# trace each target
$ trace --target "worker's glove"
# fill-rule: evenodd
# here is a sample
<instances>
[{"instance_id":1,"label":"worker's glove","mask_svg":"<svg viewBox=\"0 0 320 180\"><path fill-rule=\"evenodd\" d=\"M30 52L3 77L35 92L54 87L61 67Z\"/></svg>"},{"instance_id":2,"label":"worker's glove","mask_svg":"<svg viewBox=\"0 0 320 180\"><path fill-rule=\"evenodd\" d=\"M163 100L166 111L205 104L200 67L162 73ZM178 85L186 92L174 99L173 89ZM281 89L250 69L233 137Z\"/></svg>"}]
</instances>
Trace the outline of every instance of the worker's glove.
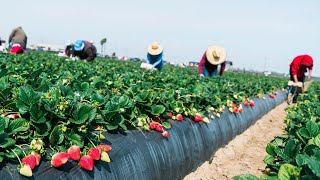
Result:
<instances>
[{"instance_id":1,"label":"worker's glove","mask_svg":"<svg viewBox=\"0 0 320 180\"><path fill-rule=\"evenodd\" d=\"M200 77L204 77L204 75L202 74L200 74Z\"/></svg>"}]
</instances>

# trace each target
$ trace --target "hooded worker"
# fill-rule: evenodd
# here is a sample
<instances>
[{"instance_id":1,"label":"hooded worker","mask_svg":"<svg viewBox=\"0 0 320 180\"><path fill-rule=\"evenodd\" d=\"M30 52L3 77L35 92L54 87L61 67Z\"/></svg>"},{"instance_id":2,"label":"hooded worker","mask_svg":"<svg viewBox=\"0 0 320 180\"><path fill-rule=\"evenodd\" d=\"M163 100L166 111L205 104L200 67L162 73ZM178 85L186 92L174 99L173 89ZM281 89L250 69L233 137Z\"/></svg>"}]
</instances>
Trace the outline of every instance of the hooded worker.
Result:
<instances>
[{"instance_id":1,"label":"hooded worker","mask_svg":"<svg viewBox=\"0 0 320 180\"><path fill-rule=\"evenodd\" d=\"M8 43L9 45L9 49L11 46L10 52L11 54L15 54L24 53L26 49L27 43L27 36L26 34L21 27L16 27L18 28L13 29L9 37Z\"/></svg>"},{"instance_id":2,"label":"hooded worker","mask_svg":"<svg viewBox=\"0 0 320 180\"><path fill-rule=\"evenodd\" d=\"M295 57L290 65L290 80L295 82L296 83L305 81L305 71L306 73L308 69L309 70L308 77L307 75L307 80L310 80L311 78L313 66L313 60L311 56L307 55L302 55Z\"/></svg>"},{"instance_id":3,"label":"hooded worker","mask_svg":"<svg viewBox=\"0 0 320 180\"><path fill-rule=\"evenodd\" d=\"M74 44L73 49L74 47L74 55L79 57L80 59L84 59L88 61L92 61L96 58L97 54L97 50L95 46L90 42L82 40L77 40Z\"/></svg>"},{"instance_id":4,"label":"hooded worker","mask_svg":"<svg viewBox=\"0 0 320 180\"><path fill-rule=\"evenodd\" d=\"M213 77L218 76L218 68L219 64L221 66L219 74L219 77L222 76L223 73L226 65L225 60L226 62L226 51L224 47L215 45L216 46L209 46L207 50L204 54L202 58L199 63L198 68L198 72L200 76L211 77Z\"/></svg>"}]
</instances>

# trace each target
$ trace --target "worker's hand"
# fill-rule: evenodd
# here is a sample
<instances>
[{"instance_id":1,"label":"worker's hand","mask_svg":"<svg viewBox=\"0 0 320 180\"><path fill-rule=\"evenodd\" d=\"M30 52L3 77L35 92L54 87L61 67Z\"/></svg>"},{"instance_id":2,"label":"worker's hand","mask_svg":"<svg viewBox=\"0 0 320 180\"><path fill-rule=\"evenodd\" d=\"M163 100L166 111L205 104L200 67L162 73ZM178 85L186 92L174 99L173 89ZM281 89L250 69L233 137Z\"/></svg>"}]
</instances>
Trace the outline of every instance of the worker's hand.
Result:
<instances>
[{"instance_id":1,"label":"worker's hand","mask_svg":"<svg viewBox=\"0 0 320 180\"><path fill-rule=\"evenodd\" d=\"M311 76L309 75L308 74L307 81L310 81L311 80Z\"/></svg>"},{"instance_id":2,"label":"worker's hand","mask_svg":"<svg viewBox=\"0 0 320 180\"><path fill-rule=\"evenodd\" d=\"M202 74L200 74L200 77L204 77L204 75Z\"/></svg>"}]
</instances>

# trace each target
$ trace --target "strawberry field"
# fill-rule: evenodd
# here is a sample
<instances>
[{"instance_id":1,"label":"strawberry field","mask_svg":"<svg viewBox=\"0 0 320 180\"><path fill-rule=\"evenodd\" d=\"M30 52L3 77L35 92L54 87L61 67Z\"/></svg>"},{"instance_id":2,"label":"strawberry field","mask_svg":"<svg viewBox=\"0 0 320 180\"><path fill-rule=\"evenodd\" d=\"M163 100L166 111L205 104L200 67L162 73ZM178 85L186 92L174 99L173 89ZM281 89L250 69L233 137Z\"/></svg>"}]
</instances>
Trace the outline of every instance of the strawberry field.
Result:
<instances>
[{"instance_id":1,"label":"strawberry field","mask_svg":"<svg viewBox=\"0 0 320 180\"><path fill-rule=\"evenodd\" d=\"M265 173L261 178L264 179L278 179L282 180L291 179L320 179L320 119L319 121L320 113L320 85L318 82L314 82L306 93L300 98L298 103L296 106L290 107L287 110L288 115L286 119L286 134L282 136L277 137L267 145L266 149L267 155L264 161L267 165ZM238 179L260 179L250 175L245 175L235 178Z\"/></svg>"},{"instance_id":2,"label":"strawberry field","mask_svg":"<svg viewBox=\"0 0 320 180\"><path fill-rule=\"evenodd\" d=\"M261 76L239 73L227 73L221 78L204 78L198 76L196 69L166 66L162 72L141 70L138 63L98 59L93 62L75 61L70 61L52 54L31 52L27 55L16 56L8 54L0 54L0 162L4 167L6 163L19 164L19 158L29 157L30 154L36 154L35 164L48 163L55 167L63 166L67 161L80 161L80 166L89 171L93 170L94 160L110 161L108 154L112 148L108 145L108 134L127 133L131 131L138 131L143 134L155 131L162 139L166 139L170 142L170 128L173 132L187 117L198 123L209 123L216 118L218 118L228 111L235 115L245 113L246 109L256 108L254 98L266 99L265 93L271 99L276 98L279 89L285 88L288 79ZM20 162L20 170L27 164L28 158ZM307 129L299 130L305 139L307 135ZM81 151L78 157L72 158L74 154L67 152ZM290 125L291 129L295 129L297 125ZM301 166L307 164L301 160ZM317 139L313 139L314 145ZM305 143L310 141L304 139ZM173 122L177 125L172 126Z\"/></svg>"}]
</instances>

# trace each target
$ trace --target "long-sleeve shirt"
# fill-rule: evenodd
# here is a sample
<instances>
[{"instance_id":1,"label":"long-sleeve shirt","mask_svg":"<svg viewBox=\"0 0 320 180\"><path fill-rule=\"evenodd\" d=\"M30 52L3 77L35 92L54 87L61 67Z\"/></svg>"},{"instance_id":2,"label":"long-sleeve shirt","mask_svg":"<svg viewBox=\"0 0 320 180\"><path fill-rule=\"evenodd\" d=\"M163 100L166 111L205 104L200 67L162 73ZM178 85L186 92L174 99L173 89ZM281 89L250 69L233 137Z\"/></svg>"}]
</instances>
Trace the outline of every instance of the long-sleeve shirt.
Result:
<instances>
[{"instance_id":1,"label":"long-sleeve shirt","mask_svg":"<svg viewBox=\"0 0 320 180\"><path fill-rule=\"evenodd\" d=\"M207 59L206 54L206 52L205 52L202 58L199 63L198 68L198 73L200 74L204 73L201 71L203 71L202 68L205 67L209 73L211 73L215 71L218 67L218 65L214 65L210 63ZM224 61L221 65L220 63L221 67L220 72L219 71L219 76L223 76L222 75L225 69L226 64Z\"/></svg>"},{"instance_id":2,"label":"long-sleeve shirt","mask_svg":"<svg viewBox=\"0 0 320 180\"><path fill-rule=\"evenodd\" d=\"M297 75L298 79L299 77L303 77L305 72L307 72L307 69L312 70L313 68L313 60L311 56L307 55L301 55L296 57L295 57L290 65L290 70L292 75Z\"/></svg>"},{"instance_id":3,"label":"long-sleeve shirt","mask_svg":"<svg viewBox=\"0 0 320 180\"><path fill-rule=\"evenodd\" d=\"M158 69L160 70L162 69L163 57L163 51L161 54L157 55L150 55L148 52L147 55L146 63L151 64L152 64L153 67Z\"/></svg>"},{"instance_id":4,"label":"long-sleeve shirt","mask_svg":"<svg viewBox=\"0 0 320 180\"><path fill-rule=\"evenodd\" d=\"M84 45L84 47L82 51L74 51L75 56L77 56L81 59L87 59L85 60L90 61L94 60L97 55L97 50L95 46L89 42L87 41L83 41Z\"/></svg>"}]
</instances>

